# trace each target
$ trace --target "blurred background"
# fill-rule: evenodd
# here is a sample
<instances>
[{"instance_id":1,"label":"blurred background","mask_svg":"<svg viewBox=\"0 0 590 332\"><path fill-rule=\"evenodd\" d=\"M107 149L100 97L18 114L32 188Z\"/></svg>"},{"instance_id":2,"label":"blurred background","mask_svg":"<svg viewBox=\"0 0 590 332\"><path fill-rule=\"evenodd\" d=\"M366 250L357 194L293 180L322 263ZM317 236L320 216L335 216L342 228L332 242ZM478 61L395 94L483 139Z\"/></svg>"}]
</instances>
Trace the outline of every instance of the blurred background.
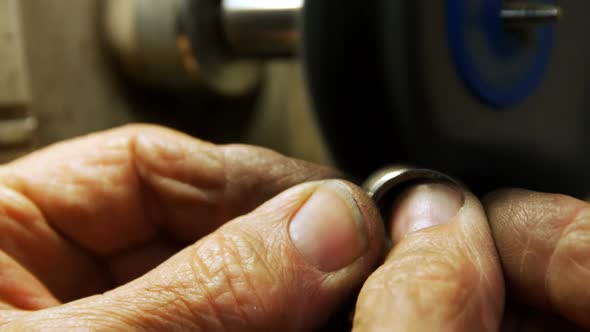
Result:
<instances>
[{"instance_id":1,"label":"blurred background","mask_svg":"<svg viewBox=\"0 0 590 332\"><path fill-rule=\"evenodd\" d=\"M451 0L439 1L377 0L362 2L283 0L0 0L0 161L6 161L58 141L139 121L163 125L215 143L243 143L268 147L289 156L338 167L360 181L378 168L394 163L436 169L462 179L475 193L483 193L498 187L518 187L583 196L590 194L590 154L586 153L590 135L590 115L587 111L590 46L584 32L588 30L589 1L531 0Z\"/></svg>"},{"instance_id":2,"label":"blurred background","mask_svg":"<svg viewBox=\"0 0 590 332\"><path fill-rule=\"evenodd\" d=\"M260 62L254 69L256 78L237 93L221 94L210 91L190 82L176 69L181 60L180 55L165 54L155 60L141 59L142 47L150 47L150 42L138 40L145 26L133 26L141 1L126 0L113 4L100 0L0 0L0 160L7 161L33 150L61 140L134 122L155 123L172 127L197 137L219 143L236 142L265 146L298 158L328 164L330 160L309 104L300 63L296 59L282 58ZM118 54L107 34L108 29L115 36L124 35L123 48L132 44L137 46L134 54ZM175 42L167 33L170 22L147 23L164 42ZM164 13L173 1L159 1L151 1L155 11L164 10L151 18L171 19ZM110 4L115 8L115 22L105 27ZM161 70L165 80L153 80L150 72ZM157 3L165 4L159 9Z\"/></svg>"}]
</instances>

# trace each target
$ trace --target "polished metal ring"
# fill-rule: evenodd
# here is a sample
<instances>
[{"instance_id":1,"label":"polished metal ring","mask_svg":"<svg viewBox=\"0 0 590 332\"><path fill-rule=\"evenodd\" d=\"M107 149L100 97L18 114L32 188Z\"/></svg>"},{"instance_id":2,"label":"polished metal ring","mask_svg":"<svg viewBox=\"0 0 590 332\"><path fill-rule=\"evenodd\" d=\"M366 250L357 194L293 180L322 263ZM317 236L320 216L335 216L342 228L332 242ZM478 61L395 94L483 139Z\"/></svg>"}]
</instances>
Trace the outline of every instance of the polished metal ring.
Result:
<instances>
[{"instance_id":1,"label":"polished metal ring","mask_svg":"<svg viewBox=\"0 0 590 332\"><path fill-rule=\"evenodd\" d=\"M450 176L440 172L428 169L415 168L402 166L391 166L380 170L372 174L364 183L363 188L374 201L381 210L382 214L389 211L383 211L385 203L391 203L387 200L392 196L391 194L400 189L405 185L411 182L438 181L447 181L462 186L461 183Z\"/></svg>"}]
</instances>

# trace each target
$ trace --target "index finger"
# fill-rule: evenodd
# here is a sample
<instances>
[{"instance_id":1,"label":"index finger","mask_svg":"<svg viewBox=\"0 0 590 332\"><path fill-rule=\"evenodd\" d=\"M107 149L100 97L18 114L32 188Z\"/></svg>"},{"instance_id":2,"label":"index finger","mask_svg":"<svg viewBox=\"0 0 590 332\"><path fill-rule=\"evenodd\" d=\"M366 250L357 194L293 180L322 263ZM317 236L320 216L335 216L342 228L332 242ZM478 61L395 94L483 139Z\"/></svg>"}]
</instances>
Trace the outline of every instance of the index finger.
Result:
<instances>
[{"instance_id":1,"label":"index finger","mask_svg":"<svg viewBox=\"0 0 590 332\"><path fill-rule=\"evenodd\" d=\"M479 201L471 194L458 186L445 183L430 183L415 186L408 189L397 198L391 218L392 236L396 243L383 265L368 279L360 293L355 314L355 331L497 331L500 325L504 302L504 286L499 262L485 214Z\"/></svg>"},{"instance_id":2,"label":"index finger","mask_svg":"<svg viewBox=\"0 0 590 332\"><path fill-rule=\"evenodd\" d=\"M34 204L52 227L78 245L100 256L109 256L143 243L162 230L182 242L194 241L234 217L250 210L281 191L301 182L338 176L335 171L309 163L288 158L266 149L236 145L220 146L198 140L175 131L155 126L133 125L61 143L0 167L0 185L20 193Z\"/></svg>"},{"instance_id":3,"label":"index finger","mask_svg":"<svg viewBox=\"0 0 590 332\"><path fill-rule=\"evenodd\" d=\"M502 263L507 283L520 301L546 311L552 311L586 328L590 328L590 291L588 291L588 280L590 280L590 204L568 196L510 189L498 191L487 196L484 201L496 244Z\"/></svg>"}]
</instances>

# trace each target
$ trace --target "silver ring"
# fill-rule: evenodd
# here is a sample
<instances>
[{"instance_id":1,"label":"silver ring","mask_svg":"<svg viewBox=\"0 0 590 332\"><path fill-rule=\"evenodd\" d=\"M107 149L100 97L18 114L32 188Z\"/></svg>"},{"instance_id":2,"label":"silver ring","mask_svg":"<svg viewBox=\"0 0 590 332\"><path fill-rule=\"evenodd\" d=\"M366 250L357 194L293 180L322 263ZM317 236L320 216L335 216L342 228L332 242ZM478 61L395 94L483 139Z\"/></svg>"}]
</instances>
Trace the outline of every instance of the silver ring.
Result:
<instances>
[{"instance_id":1,"label":"silver ring","mask_svg":"<svg viewBox=\"0 0 590 332\"><path fill-rule=\"evenodd\" d=\"M428 169L424 169L401 166L392 166L380 170L372 174L365 182L363 186L364 189L380 208L383 208L383 200L387 198L391 192L397 189L402 185L411 182L428 180L433 181L447 181L458 185L463 186L461 183L450 176L440 172Z\"/></svg>"}]
</instances>

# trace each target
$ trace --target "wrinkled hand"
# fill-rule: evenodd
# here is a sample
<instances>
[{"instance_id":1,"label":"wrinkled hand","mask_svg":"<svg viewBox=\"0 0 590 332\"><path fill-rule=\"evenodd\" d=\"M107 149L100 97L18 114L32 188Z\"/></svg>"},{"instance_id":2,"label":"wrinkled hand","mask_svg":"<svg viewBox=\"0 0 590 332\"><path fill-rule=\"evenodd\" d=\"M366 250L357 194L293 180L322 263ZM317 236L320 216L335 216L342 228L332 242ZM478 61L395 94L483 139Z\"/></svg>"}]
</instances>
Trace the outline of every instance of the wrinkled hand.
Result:
<instances>
[{"instance_id":1,"label":"wrinkled hand","mask_svg":"<svg viewBox=\"0 0 590 332\"><path fill-rule=\"evenodd\" d=\"M0 329L52 330L61 329L126 330L291 330L308 331L320 326L362 285L354 317L354 331L535 331L572 330L573 323L590 329L590 296L585 283L590 275L590 205L566 196L511 190L491 194L481 202L464 189L445 184L423 184L408 189L396 199L389 222L395 245L382 263L384 235L382 222L373 204L359 188L345 181L323 180L340 176L334 171L291 159L260 148L232 145L219 147L159 127L131 126L56 145L0 168Z\"/></svg>"},{"instance_id":2,"label":"wrinkled hand","mask_svg":"<svg viewBox=\"0 0 590 332\"><path fill-rule=\"evenodd\" d=\"M355 318L356 331L574 331L590 328L590 291L587 284L590 279L590 205L570 197L517 190L503 190L488 195L481 202L465 190L452 185L431 183L419 185L408 189L396 199L391 216L391 236L396 244L381 267L368 279L359 297Z\"/></svg>"},{"instance_id":3,"label":"wrinkled hand","mask_svg":"<svg viewBox=\"0 0 590 332\"><path fill-rule=\"evenodd\" d=\"M365 280L382 256L384 237L382 221L374 207L360 189L344 181L314 181L339 176L334 171L284 157L264 149L241 146L214 146L166 129L144 126L131 126L56 145L0 168L0 330L61 330L65 329L118 330L272 330L310 330L321 325Z\"/></svg>"}]
</instances>

